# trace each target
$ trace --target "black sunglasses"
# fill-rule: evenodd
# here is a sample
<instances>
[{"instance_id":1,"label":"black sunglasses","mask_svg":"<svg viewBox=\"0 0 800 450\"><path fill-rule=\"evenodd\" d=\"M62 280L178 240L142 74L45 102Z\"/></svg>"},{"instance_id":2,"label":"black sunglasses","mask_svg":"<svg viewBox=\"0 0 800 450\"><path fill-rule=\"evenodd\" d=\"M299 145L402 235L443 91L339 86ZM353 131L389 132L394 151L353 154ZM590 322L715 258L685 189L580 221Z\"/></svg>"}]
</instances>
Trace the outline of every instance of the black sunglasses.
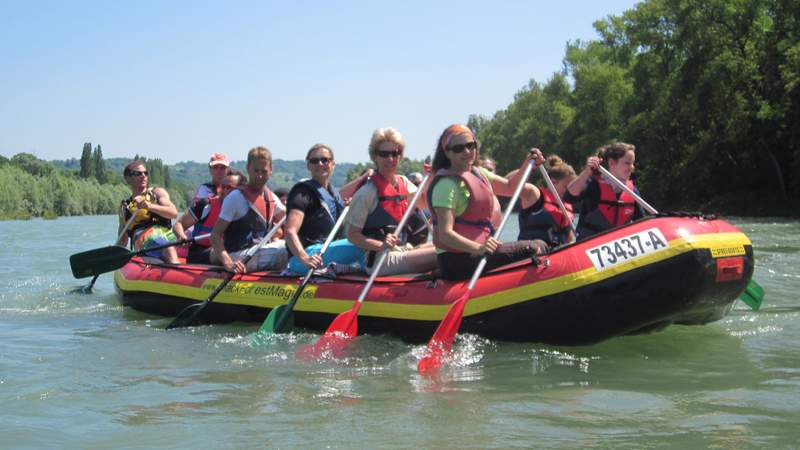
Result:
<instances>
[{"instance_id":1,"label":"black sunglasses","mask_svg":"<svg viewBox=\"0 0 800 450\"><path fill-rule=\"evenodd\" d=\"M392 157L397 158L403 157L402 156L402 152L395 150L391 151L377 150L376 153L379 157L386 158Z\"/></svg>"},{"instance_id":2,"label":"black sunglasses","mask_svg":"<svg viewBox=\"0 0 800 450\"><path fill-rule=\"evenodd\" d=\"M323 157L318 158L314 157L307 159L307 161L311 164L315 165L320 163L324 165L325 165L329 164L332 160L331 158Z\"/></svg>"},{"instance_id":3,"label":"black sunglasses","mask_svg":"<svg viewBox=\"0 0 800 450\"><path fill-rule=\"evenodd\" d=\"M134 176L136 177L144 175L144 176L148 176L148 171L144 170L146 171L131 170L129 173L129 176Z\"/></svg>"},{"instance_id":4,"label":"black sunglasses","mask_svg":"<svg viewBox=\"0 0 800 450\"><path fill-rule=\"evenodd\" d=\"M474 152L477 148L477 141L472 141L464 144L460 144L449 146L448 149L449 151L457 154L462 153L465 149L469 149L469 150Z\"/></svg>"}]
</instances>

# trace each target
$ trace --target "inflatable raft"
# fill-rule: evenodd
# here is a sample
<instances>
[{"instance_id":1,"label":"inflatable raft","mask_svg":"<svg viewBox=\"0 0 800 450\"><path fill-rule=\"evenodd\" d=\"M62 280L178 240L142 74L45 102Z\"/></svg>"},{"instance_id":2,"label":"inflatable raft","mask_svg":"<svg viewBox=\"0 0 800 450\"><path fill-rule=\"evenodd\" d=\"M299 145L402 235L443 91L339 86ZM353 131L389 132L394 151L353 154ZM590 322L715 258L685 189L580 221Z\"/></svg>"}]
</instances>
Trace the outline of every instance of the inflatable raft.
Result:
<instances>
[{"instance_id":1,"label":"inflatable raft","mask_svg":"<svg viewBox=\"0 0 800 450\"><path fill-rule=\"evenodd\" d=\"M752 243L738 228L720 219L702 217L660 216L650 217L557 250L535 261L522 261L484 274L472 291L460 330L493 339L573 345L594 343L616 336L659 330L671 324L705 324L724 317L753 274ZM360 333L396 335L411 342L428 340L451 305L465 290L467 282L449 282L426 275L410 277L378 277L359 312ZM125 305L154 314L173 316L191 303L205 300L226 275L219 267L186 265L168 266L135 258L115 273L115 282ZM271 309L287 302L299 284L299 278L283 277L273 273L254 273L236 277L199 317L203 322L262 321ZM324 331L336 315L350 309L367 279L360 276L339 276L334 280L319 278L307 286L295 308L295 326Z\"/></svg>"}]
</instances>

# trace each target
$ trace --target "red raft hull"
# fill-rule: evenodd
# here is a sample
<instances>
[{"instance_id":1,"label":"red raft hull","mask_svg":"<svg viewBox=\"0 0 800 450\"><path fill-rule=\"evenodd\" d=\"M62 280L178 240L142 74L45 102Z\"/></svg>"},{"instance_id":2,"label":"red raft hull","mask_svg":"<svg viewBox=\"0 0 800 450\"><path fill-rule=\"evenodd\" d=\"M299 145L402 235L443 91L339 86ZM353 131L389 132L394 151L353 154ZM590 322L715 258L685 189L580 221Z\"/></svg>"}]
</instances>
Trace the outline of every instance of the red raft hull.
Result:
<instances>
[{"instance_id":1,"label":"red raft hull","mask_svg":"<svg viewBox=\"0 0 800 450\"><path fill-rule=\"evenodd\" d=\"M539 265L527 260L487 273L478 282L465 309L461 331L501 340L573 345L593 343L617 336L657 330L672 324L703 324L723 318L747 285L753 273L752 243L738 228L722 220L710 220L694 217L657 217L645 219L562 248L544 257ZM360 310L359 329L361 333L396 335L410 341L427 341L453 301L465 291L467 282L452 282L420 276L378 278ZM115 273L115 283L126 307L172 317L189 304L204 300L226 275L217 268L202 266L164 266L136 258ZM268 273L254 273L235 278L200 317L204 322L261 321L272 308L286 303L299 284L299 280ZM366 282L366 277L341 276L335 280L322 280L309 284L295 307L295 326L324 331L336 315L350 309Z\"/></svg>"}]
</instances>

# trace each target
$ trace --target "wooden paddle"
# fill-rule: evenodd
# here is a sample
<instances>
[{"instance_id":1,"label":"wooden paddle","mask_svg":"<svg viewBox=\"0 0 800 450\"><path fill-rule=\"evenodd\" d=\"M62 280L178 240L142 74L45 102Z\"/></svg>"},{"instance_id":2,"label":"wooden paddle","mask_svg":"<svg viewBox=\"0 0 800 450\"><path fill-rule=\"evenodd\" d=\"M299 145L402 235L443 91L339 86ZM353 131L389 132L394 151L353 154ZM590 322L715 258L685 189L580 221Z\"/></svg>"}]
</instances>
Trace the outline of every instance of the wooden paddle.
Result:
<instances>
[{"instance_id":1,"label":"wooden paddle","mask_svg":"<svg viewBox=\"0 0 800 450\"><path fill-rule=\"evenodd\" d=\"M441 367L445 353L450 351L455 337L462 321L464 308L469 299L469 294L476 284L487 262L487 256L483 256L480 261L472 276L465 292L456 300L452 304L428 344L428 355L422 358L418 364L418 372L425 374L433 374ZM510 200L499 225L492 237L498 239L519 197L525 183L535 165L533 160L527 166Z\"/></svg>"},{"instance_id":2,"label":"wooden paddle","mask_svg":"<svg viewBox=\"0 0 800 450\"><path fill-rule=\"evenodd\" d=\"M745 290L738 298L747 304L754 311L759 309L765 295L765 291L755 280L751 279L748 284ZM656 210L630 189L626 184L622 182L601 165L599 168L604 175L615 185L629 194L648 212L652 214L659 214Z\"/></svg>"},{"instance_id":3,"label":"wooden paddle","mask_svg":"<svg viewBox=\"0 0 800 450\"><path fill-rule=\"evenodd\" d=\"M217 287L204 302L192 304L183 309L166 328L167 329L189 326L211 303L214 299L230 282L236 274L235 272L229 272L225 279ZM245 266L254 255L269 242L274 235L282 226L286 219L285 215L262 239L258 245L250 247L246 252L242 262Z\"/></svg>"},{"instance_id":4,"label":"wooden paddle","mask_svg":"<svg viewBox=\"0 0 800 450\"><path fill-rule=\"evenodd\" d=\"M314 273L314 269L309 269L288 303L272 309L261 326L253 340L253 344L262 338L264 334L283 333L291 330L294 325L293 314L293 310L300 296ZM324 242L319 254L320 258L322 258L341 227L350 209L349 204L340 214L334 226Z\"/></svg>"},{"instance_id":5,"label":"wooden paddle","mask_svg":"<svg viewBox=\"0 0 800 450\"><path fill-rule=\"evenodd\" d=\"M338 315L315 344L304 346L298 350L297 357L304 360L317 359L329 352L335 356L340 355L346 346L357 334L358 327L357 320L359 310L381 269L386 259L390 249L386 247L380 254L369 278L352 308ZM398 223L396 230L402 230L410 216L414 212L415 206L431 173L427 173L424 178L401 219Z\"/></svg>"},{"instance_id":6,"label":"wooden paddle","mask_svg":"<svg viewBox=\"0 0 800 450\"><path fill-rule=\"evenodd\" d=\"M577 237L577 232L576 227L572 220L569 220L569 215L562 200L555 187L547 171L543 165L538 167L541 174L547 184L548 188L556 199L559 206L566 219L567 217L572 233L572 242L576 242L575 241Z\"/></svg>"}]
</instances>

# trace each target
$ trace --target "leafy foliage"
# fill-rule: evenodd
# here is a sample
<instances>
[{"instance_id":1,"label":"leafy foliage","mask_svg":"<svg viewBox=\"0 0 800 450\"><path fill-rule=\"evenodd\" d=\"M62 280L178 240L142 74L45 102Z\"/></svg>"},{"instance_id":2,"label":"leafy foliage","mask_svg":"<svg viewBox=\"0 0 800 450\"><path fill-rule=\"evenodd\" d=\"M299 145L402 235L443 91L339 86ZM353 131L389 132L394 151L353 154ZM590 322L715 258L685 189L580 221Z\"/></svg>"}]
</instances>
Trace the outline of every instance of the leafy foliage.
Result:
<instances>
[{"instance_id":1,"label":"leafy foliage","mask_svg":"<svg viewBox=\"0 0 800 450\"><path fill-rule=\"evenodd\" d=\"M599 146L618 139L636 144L638 180L643 192L662 208L700 208L744 214L797 214L796 202L800 195L800 108L800 10L795 2L780 0L648 0L619 16L607 18L594 23L600 38L589 42L572 42L567 47L564 70L555 74L544 86L532 80L506 109L488 119L472 116L469 123L477 127L483 150L497 159L501 172L516 167L528 147L538 146L548 153L557 153L578 167Z\"/></svg>"}]
</instances>

